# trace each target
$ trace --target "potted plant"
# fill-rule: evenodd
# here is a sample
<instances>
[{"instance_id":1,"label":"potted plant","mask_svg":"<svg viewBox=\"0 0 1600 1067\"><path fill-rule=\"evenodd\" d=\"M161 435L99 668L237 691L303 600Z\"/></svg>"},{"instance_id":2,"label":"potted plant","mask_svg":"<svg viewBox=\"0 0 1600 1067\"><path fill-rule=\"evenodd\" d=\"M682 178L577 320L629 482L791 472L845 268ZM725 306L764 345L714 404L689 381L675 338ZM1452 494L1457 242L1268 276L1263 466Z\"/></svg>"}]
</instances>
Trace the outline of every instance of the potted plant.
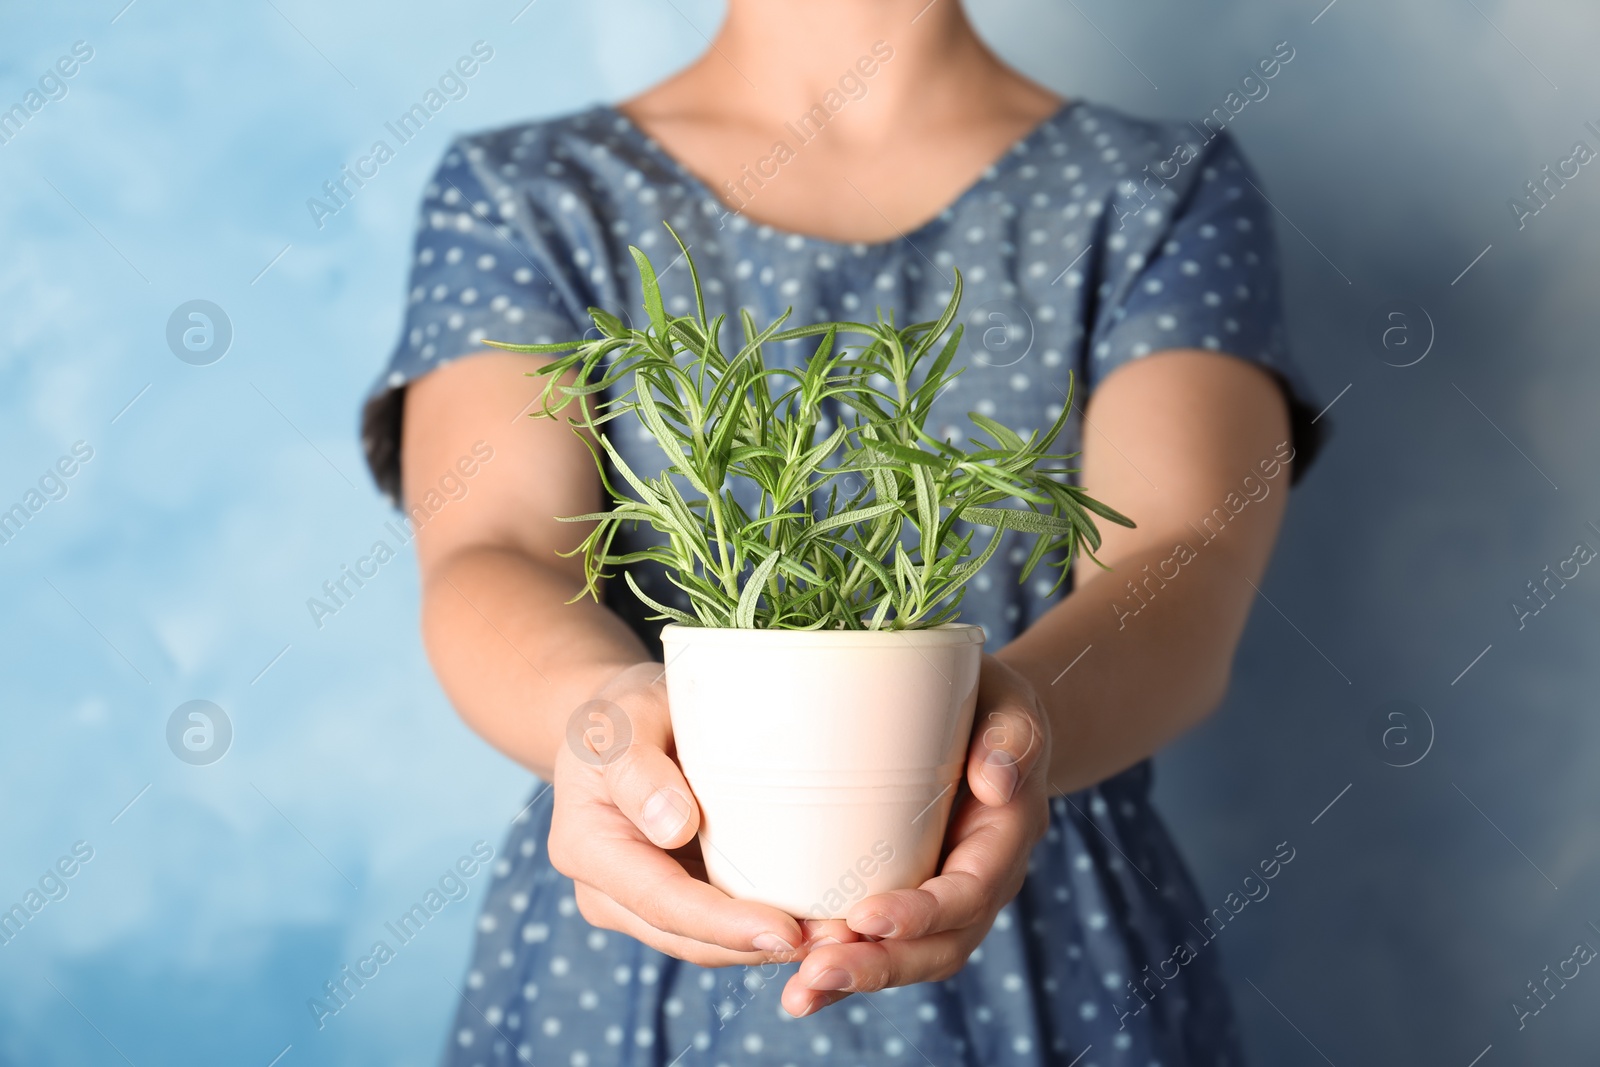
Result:
<instances>
[{"instance_id":1,"label":"potted plant","mask_svg":"<svg viewBox=\"0 0 1600 1067\"><path fill-rule=\"evenodd\" d=\"M590 596L616 571L660 620L676 756L702 810L700 841L710 882L734 896L754 899L806 918L838 917L865 895L918 885L934 874L971 734L984 633L958 620L963 590L1012 530L1033 538L1022 577L1041 565L1058 569L1058 589L1075 557L1100 545L1093 515L1130 527L1133 522L1069 482L1068 456L1049 452L1070 416L1070 398L1051 427L1026 437L976 412L968 445L936 439L925 429L931 405L958 377L960 276L938 321L901 326L880 314L874 323L837 322L782 329L787 314L762 327L741 309L739 347L723 347L727 315L708 318L695 265L679 241L695 287L694 314L669 316L650 260L634 247L648 321L641 330L596 307L590 339L543 345L492 344L508 350L558 356L534 373L546 376L541 417L578 408L568 419L590 444L612 509L568 520L595 524L581 544ZM640 476L605 436L608 422L637 417L665 456L660 475ZM661 565L686 606L674 607L644 592L629 568L648 561ZM816 338L815 351L800 365L768 364L768 348ZM641 524L657 535L643 545L618 546L620 530Z\"/></svg>"}]
</instances>

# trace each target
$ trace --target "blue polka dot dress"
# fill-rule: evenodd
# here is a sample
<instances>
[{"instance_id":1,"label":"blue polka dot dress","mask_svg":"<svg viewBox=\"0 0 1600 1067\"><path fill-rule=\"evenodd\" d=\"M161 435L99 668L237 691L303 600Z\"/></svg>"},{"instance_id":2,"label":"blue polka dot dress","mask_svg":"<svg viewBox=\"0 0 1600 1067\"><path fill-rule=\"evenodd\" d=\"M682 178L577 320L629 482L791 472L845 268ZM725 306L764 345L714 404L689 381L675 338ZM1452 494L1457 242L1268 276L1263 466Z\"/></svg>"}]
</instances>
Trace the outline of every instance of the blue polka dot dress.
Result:
<instances>
[{"instance_id":1,"label":"blue polka dot dress","mask_svg":"<svg viewBox=\"0 0 1600 1067\"><path fill-rule=\"evenodd\" d=\"M963 375L932 413L933 431L959 440L975 410L1025 433L1052 423L1074 375L1080 402L1117 366L1164 348L1208 348L1257 363L1278 376L1303 427L1305 410L1286 349L1270 211L1227 133L1206 141L1192 125L1138 120L1082 100L1065 105L1000 158L936 218L900 238L875 244L824 241L748 221L611 106L462 138L447 151L421 207L404 333L364 410L363 443L380 486L396 495L405 384L479 348L484 338L523 343L571 339L584 333L590 305L640 318L643 298L627 246L636 244L654 259L669 311L691 310L691 281L662 222L668 220L691 248L712 312L746 307L764 324L792 306L791 324L871 316L880 305L902 323L937 318L959 268L965 281ZM807 1019L793 1020L779 1006L780 989L796 965L704 970L584 922L570 884L546 859L551 794L539 782L498 858L444 1062L462 1067L774 1064L1168 1067L1239 1064L1241 1057L1206 909L1150 802L1147 762L1081 792L1052 800L1050 829L1031 857L1029 878L962 971L949 980L852 997ZM1018 581L1026 549L1004 545L969 588L962 619L982 624L994 649L1021 631L1055 602L1047 580ZM607 432L631 466L655 474L662 459L641 426L618 421ZM621 582L609 583L611 606L653 643L659 630ZM671 596L660 574L639 573L645 591ZM1076 451L1080 427L1073 419L1060 450ZM804 360L801 345L768 358ZM1314 442L1301 435L1299 473Z\"/></svg>"}]
</instances>

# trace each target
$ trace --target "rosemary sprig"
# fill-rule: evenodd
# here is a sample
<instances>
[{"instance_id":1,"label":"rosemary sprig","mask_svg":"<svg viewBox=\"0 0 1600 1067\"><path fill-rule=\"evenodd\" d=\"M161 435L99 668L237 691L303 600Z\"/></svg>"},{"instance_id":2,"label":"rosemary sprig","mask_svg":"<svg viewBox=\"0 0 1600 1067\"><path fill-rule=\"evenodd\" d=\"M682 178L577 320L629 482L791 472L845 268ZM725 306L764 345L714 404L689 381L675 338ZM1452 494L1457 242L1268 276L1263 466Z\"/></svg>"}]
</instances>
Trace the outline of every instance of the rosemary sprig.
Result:
<instances>
[{"instance_id":1,"label":"rosemary sprig","mask_svg":"<svg viewBox=\"0 0 1600 1067\"><path fill-rule=\"evenodd\" d=\"M532 374L546 377L538 417L555 417L576 406L568 420L589 444L613 508L564 520L595 523L580 545L589 596L616 570L657 618L712 627L869 630L927 628L956 619L965 586L993 555L1007 529L1033 537L1022 579L1042 564L1057 570L1058 589L1079 552L1093 558L1101 542L1094 516L1131 528L1134 522L1068 482L1073 455L1047 452L1068 422L1071 396L1050 428L1023 436L976 412L970 448L934 438L924 428L935 400L960 374L951 370L963 329L953 325L963 290L960 275L938 320L898 327L891 320L825 323L783 330L789 312L763 328L741 309L742 345L726 352L720 341L727 315L707 319L700 281L687 249L673 232L694 280L695 314L667 315L655 271L642 250L631 248L641 278L649 324L636 330L602 309L590 308L598 338L529 346L486 341L505 350L557 356ZM605 425L628 414L638 417L664 453L667 467L656 478L637 475L604 434ZM660 602L641 590L629 568L647 561L660 564L688 600L687 612ZM765 346L816 337L813 355L799 369L765 364ZM658 533L661 541L624 552L615 546L621 527L641 522ZM755 511L743 508L732 488L742 483L757 490ZM847 414L824 435L825 400Z\"/></svg>"}]
</instances>

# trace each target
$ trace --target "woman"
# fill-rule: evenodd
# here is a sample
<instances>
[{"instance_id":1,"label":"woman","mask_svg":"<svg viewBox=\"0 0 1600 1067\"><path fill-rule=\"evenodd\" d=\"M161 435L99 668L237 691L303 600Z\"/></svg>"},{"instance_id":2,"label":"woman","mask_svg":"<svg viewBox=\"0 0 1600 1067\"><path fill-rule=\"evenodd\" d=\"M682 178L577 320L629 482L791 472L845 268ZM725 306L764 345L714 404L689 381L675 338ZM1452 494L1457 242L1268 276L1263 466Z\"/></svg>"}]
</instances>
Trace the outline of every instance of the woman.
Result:
<instances>
[{"instance_id":1,"label":"woman","mask_svg":"<svg viewBox=\"0 0 1600 1067\"><path fill-rule=\"evenodd\" d=\"M1286 493L1264 493L1235 511L1242 478L1263 486L1304 467L1308 438L1294 439L1270 216L1231 140L1057 96L1005 66L982 44L954 0L734 0L710 50L687 70L621 105L463 138L448 151L424 202L405 334L365 413L364 440L379 483L411 507L423 577L423 634L438 677L459 713L491 743L547 781L513 826L497 869L446 1057L449 1064L934 1063L1237 1064L1231 1009L1198 926L1205 911L1148 800L1150 754L1209 714L1225 692L1233 653L1279 526ZM844 921L808 922L725 896L691 874L698 809L673 761L654 625L620 581L608 585L605 604L567 602L582 583L579 561L559 556L579 535L554 517L598 510L601 492L586 445L561 422L527 419L537 358L485 351L481 341L564 341L584 332L587 306L636 312L642 300L627 245L653 254L670 310L688 310L689 273L671 265L665 220L688 242L717 309L750 308L762 322L793 306L792 325L894 308L901 322L936 318L956 268L966 279L967 368L940 418L956 433L974 408L1024 430L1048 425L1074 376L1080 411L1063 446L1082 449L1083 482L1140 526L1104 530L1106 571L1080 566L1070 597L1017 581L1021 554L999 552L973 584L962 611L988 631L976 735L941 874L920 888L861 900ZM622 708L632 744L609 763L587 751L573 710L597 698ZM609 435L631 464L653 474L661 460L639 427L612 423ZM448 501L435 491L441 477L472 467L466 493Z\"/></svg>"}]
</instances>

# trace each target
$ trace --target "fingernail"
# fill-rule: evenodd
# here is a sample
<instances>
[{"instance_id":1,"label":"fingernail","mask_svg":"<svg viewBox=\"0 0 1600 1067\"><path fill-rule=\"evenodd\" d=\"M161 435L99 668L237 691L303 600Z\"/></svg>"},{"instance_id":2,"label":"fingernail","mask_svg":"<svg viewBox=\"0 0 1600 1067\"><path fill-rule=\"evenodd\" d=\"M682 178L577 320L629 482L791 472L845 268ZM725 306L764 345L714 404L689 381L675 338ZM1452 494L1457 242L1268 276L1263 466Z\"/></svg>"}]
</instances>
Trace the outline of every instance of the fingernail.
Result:
<instances>
[{"instance_id":1,"label":"fingernail","mask_svg":"<svg viewBox=\"0 0 1600 1067\"><path fill-rule=\"evenodd\" d=\"M660 789L650 796L641 808L641 816L647 833L658 842L670 840L675 837L687 821L689 812L687 801L676 789Z\"/></svg>"},{"instance_id":2,"label":"fingernail","mask_svg":"<svg viewBox=\"0 0 1600 1067\"><path fill-rule=\"evenodd\" d=\"M846 990L852 985L852 979L848 972L837 967L823 972L807 983L811 989L819 991L837 991Z\"/></svg>"},{"instance_id":3,"label":"fingernail","mask_svg":"<svg viewBox=\"0 0 1600 1067\"><path fill-rule=\"evenodd\" d=\"M1018 775L1015 758L1008 752L1000 749L994 749L989 752L985 759L981 773L986 782L992 786L1001 796L1003 803L1009 803L1016 790L1018 783Z\"/></svg>"},{"instance_id":4,"label":"fingernail","mask_svg":"<svg viewBox=\"0 0 1600 1067\"><path fill-rule=\"evenodd\" d=\"M774 933L764 932L755 936L752 941L754 948L760 951L770 953L794 953L794 947L782 937Z\"/></svg>"},{"instance_id":5,"label":"fingernail","mask_svg":"<svg viewBox=\"0 0 1600 1067\"><path fill-rule=\"evenodd\" d=\"M897 928L895 923L885 915L881 913L874 913L851 925L856 932L865 935L877 937L889 937L894 935Z\"/></svg>"},{"instance_id":6,"label":"fingernail","mask_svg":"<svg viewBox=\"0 0 1600 1067\"><path fill-rule=\"evenodd\" d=\"M829 935L824 935L813 943L813 948L819 948L824 946L843 943L839 939Z\"/></svg>"},{"instance_id":7,"label":"fingernail","mask_svg":"<svg viewBox=\"0 0 1600 1067\"><path fill-rule=\"evenodd\" d=\"M808 999L804 1007L796 1014L792 1017L798 1019L807 1017L817 1011L827 1003L827 998L824 996L815 996Z\"/></svg>"}]
</instances>

